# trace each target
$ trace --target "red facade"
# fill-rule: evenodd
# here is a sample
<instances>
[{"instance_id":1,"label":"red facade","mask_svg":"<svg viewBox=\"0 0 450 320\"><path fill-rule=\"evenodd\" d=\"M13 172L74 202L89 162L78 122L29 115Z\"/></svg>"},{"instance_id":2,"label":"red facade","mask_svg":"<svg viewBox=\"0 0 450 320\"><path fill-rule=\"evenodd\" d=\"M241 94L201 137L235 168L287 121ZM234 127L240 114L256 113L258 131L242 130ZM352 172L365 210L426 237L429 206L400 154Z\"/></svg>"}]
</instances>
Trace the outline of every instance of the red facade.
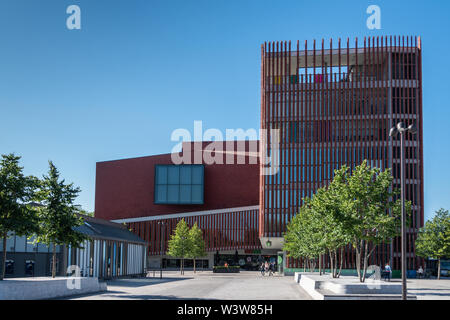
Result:
<instances>
[{"instance_id":1,"label":"red facade","mask_svg":"<svg viewBox=\"0 0 450 320\"><path fill-rule=\"evenodd\" d=\"M154 204L154 186L155 164L173 164L170 154L102 162L97 163L95 217L105 219L127 222L131 229L148 242L150 254L158 254L167 247L167 242L178 221L183 217L191 227L196 222L204 233L208 251L235 249L246 249L259 248L258 228L259 224L258 207L259 166L256 152L252 153L248 151L250 142L243 143L246 150L244 154L236 152L238 146L236 141L232 151L228 150L224 155L228 154L228 161L224 156L223 164L205 164L203 160L195 159L194 151L199 150L205 152L209 143L183 143L183 149L185 153L188 147L191 152L191 163L201 163L205 165L204 172L204 205L180 205ZM253 144L257 149L258 143L254 141ZM223 151L228 147L224 143ZM234 164L225 163L231 160Z\"/></svg>"},{"instance_id":2,"label":"red facade","mask_svg":"<svg viewBox=\"0 0 450 320\"><path fill-rule=\"evenodd\" d=\"M142 217L198 211L258 205L259 166L256 157L245 155L244 164L237 164L237 156L233 164L217 164L205 165L204 198L204 205L168 205L154 204L154 184L155 164L172 164L171 154L159 155L102 162L97 162L96 173L96 189L95 212L96 217L111 220ZM194 152L194 144L186 143L182 148L191 147ZM192 152L192 163L194 163L194 156ZM252 157L254 164L249 164ZM204 141L203 146L209 144Z\"/></svg>"}]
</instances>

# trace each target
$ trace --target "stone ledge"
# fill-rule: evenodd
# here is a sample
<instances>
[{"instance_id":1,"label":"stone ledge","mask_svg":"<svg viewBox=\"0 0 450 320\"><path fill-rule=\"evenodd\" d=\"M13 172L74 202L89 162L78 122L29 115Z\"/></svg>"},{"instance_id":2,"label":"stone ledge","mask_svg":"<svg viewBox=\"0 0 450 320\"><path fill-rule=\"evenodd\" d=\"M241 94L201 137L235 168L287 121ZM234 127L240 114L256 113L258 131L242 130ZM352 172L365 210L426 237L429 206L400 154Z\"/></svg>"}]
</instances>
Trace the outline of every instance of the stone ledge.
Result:
<instances>
[{"instance_id":1,"label":"stone ledge","mask_svg":"<svg viewBox=\"0 0 450 320\"><path fill-rule=\"evenodd\" d=\"M337 279L332 278L328 275L324 275L320 276L316 274L295 272L294 281L300 285L313 299L320 300L356 299L359 300L396 300L401 299L401 292L402 286L398 283L392 283L378 280L366 279L366 283L360 283L358 277L342 276ZM416 296L408 296L408 299L415 300Z\"/></svg>"},{"instance_id":2,"label":"stone ledge","mask_svg":"<svg viewBox=\"0 0 450 320\"><path fill-rule=\"evenodd\" d=\"M0 300L34 300L51 299L90 293L106 291L107 287L105 282L99 282L98 278L88 277L59 277L55 278L45 277L38 277L34 278L11 278L0 281ZM79 281L79 288L70 289L71 284L74 287L75 281Z\"/></svg>"}]
</instances>

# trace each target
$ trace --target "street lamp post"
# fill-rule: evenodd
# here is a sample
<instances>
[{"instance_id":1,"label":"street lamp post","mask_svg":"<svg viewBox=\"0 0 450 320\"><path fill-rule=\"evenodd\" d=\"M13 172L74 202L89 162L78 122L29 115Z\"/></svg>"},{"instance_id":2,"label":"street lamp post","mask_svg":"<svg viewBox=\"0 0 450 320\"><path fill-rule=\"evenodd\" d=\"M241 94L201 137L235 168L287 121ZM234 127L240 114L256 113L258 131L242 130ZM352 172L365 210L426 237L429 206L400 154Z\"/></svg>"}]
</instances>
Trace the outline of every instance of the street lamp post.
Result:
<instances>
[{"instance_id":1,"label":"street lamp post","mask_svg":"<svg viewBox=\"0 0 450 320\"><path fill-rule=\"evenodd\" d=\"M412 124L407 127L406 128L403 122L399 122L396 126L391 128L389 134L390 137L394 137L400 132L400 149L401 159L400 164L401 178L401 265L402 287L402 300L407 300L406 262L406 226L405 203L405 172L404 165L405 167L404 146L404 134L408 131L414 135L417 131L415 124Z\"/></svg>"},{"instance_id":2,"label":"street lamp post","mask_svg":"<svg viewBox=\"0 0 450 320\"><path fill-rule=\"evenodd\" d=\"M164 229L165 223L164 221L158 221L158 225L162 225L161 232L160 246L161 262L161 270L163 267L163 247L164 235L165 227Z\"/></svg>"}]
</instances>

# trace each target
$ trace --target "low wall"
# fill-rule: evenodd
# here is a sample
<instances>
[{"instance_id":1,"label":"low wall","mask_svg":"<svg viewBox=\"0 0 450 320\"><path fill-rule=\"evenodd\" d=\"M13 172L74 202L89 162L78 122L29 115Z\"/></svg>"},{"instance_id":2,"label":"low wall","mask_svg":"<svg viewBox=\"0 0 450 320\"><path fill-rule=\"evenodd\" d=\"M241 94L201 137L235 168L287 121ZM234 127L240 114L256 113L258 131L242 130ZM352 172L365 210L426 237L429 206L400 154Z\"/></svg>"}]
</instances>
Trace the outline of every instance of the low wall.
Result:
<instances>
[{"instance_id":1,"label":"low wall","mask_svg":"<svg viewBox=\"0 0 450 320\"><path fill-rule=\"evenodd\" d=\"M296 272L294 276L294 281L300 285L312 298L317 300L340 299L399 299L401 295L402 286L400 282L386 282L378 280L366 279L366 283L360 283L358 277L347 276L343 276L337 279L332 278L328 275L319 276L318 274ZM415 299L415 296L408 296L408 299Z\"/></svg>"},{"instance_id":2,"label":"low wall","mask_svg":"<svg viewBox=\"0 0 450 320\"><path fill-rule=\"evenodd\" d=\"M56 278L40 277L34 278L19 278L5 279L0 282L0 300L34 300L51 299L83 294L93 293L97 292L106 291L107 287L105 282L99 282L98 278L86 277L58 277Z\"/></svg>"}]
</instances>

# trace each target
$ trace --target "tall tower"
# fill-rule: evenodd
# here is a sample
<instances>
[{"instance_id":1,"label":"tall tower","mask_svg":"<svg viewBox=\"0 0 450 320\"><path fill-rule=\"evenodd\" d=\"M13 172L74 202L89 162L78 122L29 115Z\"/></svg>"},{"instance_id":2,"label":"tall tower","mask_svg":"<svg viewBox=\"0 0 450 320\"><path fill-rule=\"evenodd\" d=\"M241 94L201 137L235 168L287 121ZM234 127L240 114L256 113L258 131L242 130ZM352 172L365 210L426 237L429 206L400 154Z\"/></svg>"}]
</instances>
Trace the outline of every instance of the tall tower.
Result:
<instances>
[{"instance_id":1,"label":"tall tower","mask_svg":"<svg viewBox=\"0 0 450 320\"><path fill-rule=\"evenodd\" d=\"M280 137L279 151L280 165L277 175L260 175L260 227L259 232L262 246L273 243L272 248L281 248L281 242L286 225L298 211L305 196L311 197L317 189L332 181L334 170L345 164L350 167L358 165L366 158L369 164L383 169L392 168L395 187L400 187L400 141L389 139L389 129L401 120L407 125L415 122L419 130L416 135L406 134L406 199L412 202L412 217L407 235L408 268L417 268L413 245L418 230L424 224L422 107L421 38L404 37L369 37L359 42L356 38L353 47L348 40L343 44L340 39L326 46L323 39L320 44L306 42L302 48L299 42L293 47L290 42L271 42L262 44L261 109L261 129L278 130ZM391 259L394 269L400 268L400 242L398 238L389 243L378 246L369 263L379 265ZM347 247L344 268L355 268L353 248ZM271 154L270 133L269 137L262 140L262 154ZM298 262L288 258L286 267L296 267ZM265 169L262 162L261 171Z\"/></svg>"}]
</instances>

